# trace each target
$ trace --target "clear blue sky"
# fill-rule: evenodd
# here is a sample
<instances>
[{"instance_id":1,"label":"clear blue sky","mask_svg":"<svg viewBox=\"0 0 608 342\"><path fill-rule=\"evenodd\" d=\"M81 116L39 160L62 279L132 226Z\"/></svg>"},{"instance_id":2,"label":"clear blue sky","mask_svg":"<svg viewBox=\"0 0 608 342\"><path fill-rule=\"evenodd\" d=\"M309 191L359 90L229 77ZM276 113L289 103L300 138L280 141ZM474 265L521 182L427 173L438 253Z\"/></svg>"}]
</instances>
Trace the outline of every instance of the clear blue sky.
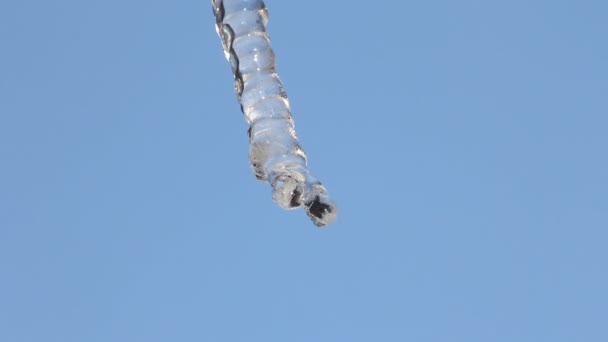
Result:
<instances>
[{"instance_id":1,"label":"clear blue sky","mask_svg":"<svg viewBox=\"0 0 608 342\"><path fill-rule=\"evenodd\" d=\"M607 319L608 297L608 26L606 1L334 1L320 2L268 0L270 32L278 59L278 68L290 96L299 137L310 158L310 169L326 184L340 208L339 222L325 230L314 227L302 211L282 211L272 202L269 185L256 181L248 165L246 126L233 92L232 77L217 37L209 1L95 1L1 1L0 12L0 342L265 341L458 341L469 342L608 341Z\"/></svg>"}]
</instances>

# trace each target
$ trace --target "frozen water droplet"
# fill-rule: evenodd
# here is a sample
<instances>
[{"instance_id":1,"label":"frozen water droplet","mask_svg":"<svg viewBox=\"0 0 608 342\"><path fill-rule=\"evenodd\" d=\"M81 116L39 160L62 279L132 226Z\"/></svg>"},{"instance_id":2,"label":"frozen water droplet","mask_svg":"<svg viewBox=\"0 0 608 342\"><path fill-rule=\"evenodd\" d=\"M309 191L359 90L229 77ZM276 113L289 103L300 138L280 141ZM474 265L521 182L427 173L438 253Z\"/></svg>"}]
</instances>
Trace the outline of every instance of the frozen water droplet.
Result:
<instances>
[{"instance_id":1,"label":"frozen water droplet","mask_svg":"<svg viewBox=\"0 0 608 342\"><path fill-rule=\"evenodd\" d=\"M328 201L317 196L313 201L305 205L305 210L307 214L311 219L316 226L322 227L334 222L337 217L337 210L336 205Z\"/></svg>"},{"instance_id":2,"label":"frozen water droplet","mask_svg":"<svg viewBox=\"0 0 608 342\"><path fill-rule=\"evenodd\" d=\"M299 207L302 205L302 200L303 190L301 185L294 179L290 177L283 177L282 179L274 182L273 187L273 200L280 206L285 209L291 209Z\"/></svg>"}]
</instances>

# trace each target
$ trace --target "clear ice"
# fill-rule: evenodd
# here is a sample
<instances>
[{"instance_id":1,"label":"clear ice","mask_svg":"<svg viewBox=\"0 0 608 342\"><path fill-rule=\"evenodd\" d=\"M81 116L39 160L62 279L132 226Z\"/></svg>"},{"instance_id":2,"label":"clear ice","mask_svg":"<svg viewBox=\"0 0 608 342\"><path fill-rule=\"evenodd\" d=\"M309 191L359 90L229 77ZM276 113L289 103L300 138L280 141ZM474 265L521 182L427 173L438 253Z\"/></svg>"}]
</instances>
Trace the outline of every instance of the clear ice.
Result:
<instances>
[{"instance_id":1,"label":"clear ice","mask_svg":"<svg viewBox=\"0 0 608 342\"><path fill-rule=\"evenodd\" d=\"M337 209L334 203L329 200L327 191L320 181L311 175L307 167L307 156L299 144L297 138L288 98L275 67L275 57L266 28L268 13L263 0L212 0L213 11L216 19L216 30L221 40L226 59L230 62L235 81L235 91L242 110L249 124L249 156L251 166L257 179L268 182L273 190L273 199L281 207L287 209L302 207L315 225L322 227L335 221L337 214Z\"/></svg>"}]
</instances>

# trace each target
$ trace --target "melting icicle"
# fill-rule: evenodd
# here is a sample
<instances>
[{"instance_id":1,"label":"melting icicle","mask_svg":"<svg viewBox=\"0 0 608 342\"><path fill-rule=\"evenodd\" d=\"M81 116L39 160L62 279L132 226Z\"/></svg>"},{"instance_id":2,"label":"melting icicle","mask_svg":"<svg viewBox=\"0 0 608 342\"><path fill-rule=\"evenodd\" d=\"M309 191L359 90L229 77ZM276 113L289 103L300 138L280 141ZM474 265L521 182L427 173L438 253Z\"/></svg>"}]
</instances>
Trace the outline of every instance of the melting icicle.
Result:
<instances>
[{"instance_id":1,"label":"melting icicle","mask_svg":"<svg viewBox=\"0 0 608 342\"><path fill-rule=\"evenodd\" d=\"M269 182L273 189L273 199L280 206L287 209L303 207L315 225L324 226L336 220L337 209L329 199L325 187L307 170L307 158L297 139L288 99L281 81L275 69L275 57L266 28L268 17L267 10L262 0L212 0L213 9L216 20L216 29L222 43L226 58L230 62L235 80L235 91L242 110L249 124L250 162L256 177L260 180Z\"/></svg>"}]
</instances>

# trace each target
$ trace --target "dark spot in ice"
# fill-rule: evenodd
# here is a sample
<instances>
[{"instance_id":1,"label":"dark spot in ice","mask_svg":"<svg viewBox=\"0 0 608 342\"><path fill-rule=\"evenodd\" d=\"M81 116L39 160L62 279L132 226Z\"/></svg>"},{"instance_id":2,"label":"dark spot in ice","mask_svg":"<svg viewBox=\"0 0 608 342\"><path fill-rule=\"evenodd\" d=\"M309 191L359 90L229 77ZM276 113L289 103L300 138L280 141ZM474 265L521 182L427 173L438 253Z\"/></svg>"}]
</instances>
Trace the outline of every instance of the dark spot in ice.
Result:
<instances>
[{"instance_id":1,"label":"dark spot in ice","mask_svg":"<svg viewBox=\"0 0 608 342\"><path fill-rule=\"evenodd\" d=\"M291 198L290 205L291 208L299 207L301 204L301 198L302 192L297 189L295 189Z\"/></svg>"},{"instance_id":2,"label":"dark spot in ice","mask_svg":"<svg viewBox=\"0 0 608 342\"><path fill-rule=\"evenodd\" d=\"M308 206L310 215L319 219L322 220L324 216L332 211L332 207L329 205L325 203L321 202L321 201L318 195Z\"/></svg>"}]
</instances>

